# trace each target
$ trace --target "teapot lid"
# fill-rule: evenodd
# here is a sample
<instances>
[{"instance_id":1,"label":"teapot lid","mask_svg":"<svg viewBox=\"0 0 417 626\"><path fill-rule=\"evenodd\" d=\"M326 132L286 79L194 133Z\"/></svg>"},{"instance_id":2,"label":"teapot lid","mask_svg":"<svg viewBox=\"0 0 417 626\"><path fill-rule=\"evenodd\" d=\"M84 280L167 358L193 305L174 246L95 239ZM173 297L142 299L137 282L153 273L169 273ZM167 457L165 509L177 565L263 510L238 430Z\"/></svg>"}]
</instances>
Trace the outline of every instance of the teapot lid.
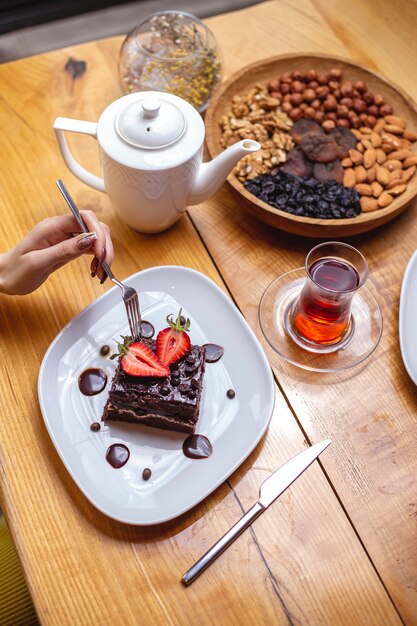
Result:
<instances>
[{"instance_id":1,"label":"teapot lid","mask_svg":"<svg viewBox=\"0 0 417 626\"><path fill-rule=\"evenodd\" d=\"M186 120L181 110L172 102L149 95L144 94L144 97L129 104L120 111L116 120L116 131L122 139L131 145L144 149L155 149L167 147L177 141L184 133L186 126Z\"/></svg>"}]
</instances>

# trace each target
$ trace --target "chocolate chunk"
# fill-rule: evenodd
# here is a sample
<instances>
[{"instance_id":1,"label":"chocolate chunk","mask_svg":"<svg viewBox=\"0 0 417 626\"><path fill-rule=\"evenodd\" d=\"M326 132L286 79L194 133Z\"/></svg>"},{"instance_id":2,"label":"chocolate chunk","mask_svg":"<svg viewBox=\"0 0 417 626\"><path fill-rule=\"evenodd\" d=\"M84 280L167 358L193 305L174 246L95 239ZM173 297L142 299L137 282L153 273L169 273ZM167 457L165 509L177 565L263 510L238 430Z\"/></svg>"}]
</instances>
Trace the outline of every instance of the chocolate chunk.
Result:
<instances>
[{"instance_id":1,"label":"chocolate chunk","mask_svg":"<svg viewBox=\"0 0 417 626\"><path fill-rule=\"evenodd\" d=\"M160 394L164 396L168 396L170 392L170 391L169 387L165 386L162 386L160 389Z\"/></svg>"},{"instance_id":2,"label":"chocolate chunk","mask_svg":"<svg viewBox=\"0 0 417 626\"><path fill-rule=\"evenodd\" d=\"M197 389L198 389L200 385L199 386L199 382L195 379L191 379L190 383L192 388Z\"/></svg>"},{"instance_id":3,"label":"chocolate chunk","mask_svg":"<svg viewBox=\"0 0 417 626\"><path fill-rule=\"evenodd\" d=\"M190 390L187 395L188 395L188 398L193 399L196 397L196 394L194 390Z\"/></svg>"},{"instance_id":4,"label":"chocolate chunk","mask_svg":"<svg viewBox=\"0 0 417 626\"><path fill-rule=\"evenodd\" d=\"M181 393L186 393L190 390L189 385L183 383L181 384L180 384L178 388Z\"/></svg>"}]
</instances>

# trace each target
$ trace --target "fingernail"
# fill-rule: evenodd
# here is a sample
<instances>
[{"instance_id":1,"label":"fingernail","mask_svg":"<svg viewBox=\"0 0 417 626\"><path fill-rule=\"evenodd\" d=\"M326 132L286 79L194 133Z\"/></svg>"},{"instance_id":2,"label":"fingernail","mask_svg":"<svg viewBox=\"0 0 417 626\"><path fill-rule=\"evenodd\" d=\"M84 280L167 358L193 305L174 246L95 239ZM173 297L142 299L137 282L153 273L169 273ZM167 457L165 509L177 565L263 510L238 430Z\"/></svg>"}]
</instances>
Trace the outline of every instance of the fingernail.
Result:
<instances>
[{"instance_id":1,"label":"fingernail","mask_svg":"<svg viewBox=\"0 0 417 626\"><path fill-rule=\"evenodd\" d=\"M91 272L91 277L94 278L97 274L97 272L99 264L97 257L94 257L92 261L90 266Z\"/></svg>"},{"instance_id":2,"label":"fingernail","mask_svg":"<svg viewBox=\"0 0 417 626\"><path fill-rule=\"evenodd\" d=\"M103 251L103 252L101 256L101 262L102 264L105 260L106 256L107 253L105 245Z\"/></svg>"},{"instance_id":3,"label":"fingernail","mask_svg":"<svg viewBox=\"0 0 417 626\"><path fill-rule=\"evenodd\" d=\"M83 234L78 237L77 242L77 247L82 250L90 248L93 244L94 242L97 238L97 236L95 232L89 232Z\"/></svg>"}]
</instances>

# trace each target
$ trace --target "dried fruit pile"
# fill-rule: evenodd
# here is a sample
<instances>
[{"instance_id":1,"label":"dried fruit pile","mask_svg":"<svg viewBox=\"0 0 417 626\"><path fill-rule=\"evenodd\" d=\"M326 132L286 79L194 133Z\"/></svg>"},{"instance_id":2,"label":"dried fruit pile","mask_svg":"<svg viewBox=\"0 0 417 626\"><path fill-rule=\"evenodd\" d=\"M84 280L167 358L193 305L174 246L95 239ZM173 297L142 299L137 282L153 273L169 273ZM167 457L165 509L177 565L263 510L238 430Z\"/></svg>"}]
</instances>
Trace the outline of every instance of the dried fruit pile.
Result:
<instances>
[{"instance_id":1,"label":"dried fruit pile","mask_svg":"<svg viewBox=\"0 0 417 626\"><path fill-rule=\"evenodd\" d=\"M222 128L222 146L226 147L240 139L249 138L260 142L263 149L242 159L234 171L238 179L255 195L273 206L296 214L323 218L348 217L389 206L395 198L403 193L417 169L417 154L412 151L412 142L417 141L417 133L406 129L405 120L393 114L391 105L385 102L382 95L371 93L363 81L352 83L343 79L341 69L333 68L327 73L318 74L315 70L286 72L266 86L256 85L246 97L234 96L231 110L219 121ZM331 182L331 196L335 202L333 209L326 208L328 190L326 185ZM356 194L334 194L334 184L342 190L354 189ZM317 194L326 194L321 205ZM290 193L289 184L292 179L294 193ZM271 186L277 184L277 191L273 192Z\"/></svg>"}]
</instances>

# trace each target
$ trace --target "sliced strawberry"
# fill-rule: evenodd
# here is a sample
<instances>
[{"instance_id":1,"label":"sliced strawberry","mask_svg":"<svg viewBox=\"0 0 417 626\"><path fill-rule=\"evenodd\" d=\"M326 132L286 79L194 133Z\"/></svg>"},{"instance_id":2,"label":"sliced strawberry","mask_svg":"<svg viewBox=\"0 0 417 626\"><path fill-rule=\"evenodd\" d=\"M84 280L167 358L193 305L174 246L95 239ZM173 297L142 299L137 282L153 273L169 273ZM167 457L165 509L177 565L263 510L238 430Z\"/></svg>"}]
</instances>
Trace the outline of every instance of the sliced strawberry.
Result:
<instances>
[{"instance_id":1,"label":"sliced strawberry","mask_svg":"<svg viewBox=\"0 0 417 626\"><path fill-rule=\"evenodd\" d=\"M172 319L172 315L167 316L166 320L169 326L158 333L156 341L156 354L160 362L168 366L181 358L189 351L191 343L189 335L184 331L187 331L190 325L190 319L185 320L181 315L181 308L175 322Z\"/></svg>"},{"instance_id":2,"label":"sliced strawberry","mask_svg":"<svg viewBox=\"0 0 417 626\"><path fill-rule=\"evenodd\" d=\"M133 376L152 377L167 377L170 373L169 368L159 362L158 358L148 345L142 342L129 343L129 338L124 338L124 344L118 343L119 353L115 354L111 358L122 356L120 363L123 371L128 374Z\"/></svg>"}]
</instances>

